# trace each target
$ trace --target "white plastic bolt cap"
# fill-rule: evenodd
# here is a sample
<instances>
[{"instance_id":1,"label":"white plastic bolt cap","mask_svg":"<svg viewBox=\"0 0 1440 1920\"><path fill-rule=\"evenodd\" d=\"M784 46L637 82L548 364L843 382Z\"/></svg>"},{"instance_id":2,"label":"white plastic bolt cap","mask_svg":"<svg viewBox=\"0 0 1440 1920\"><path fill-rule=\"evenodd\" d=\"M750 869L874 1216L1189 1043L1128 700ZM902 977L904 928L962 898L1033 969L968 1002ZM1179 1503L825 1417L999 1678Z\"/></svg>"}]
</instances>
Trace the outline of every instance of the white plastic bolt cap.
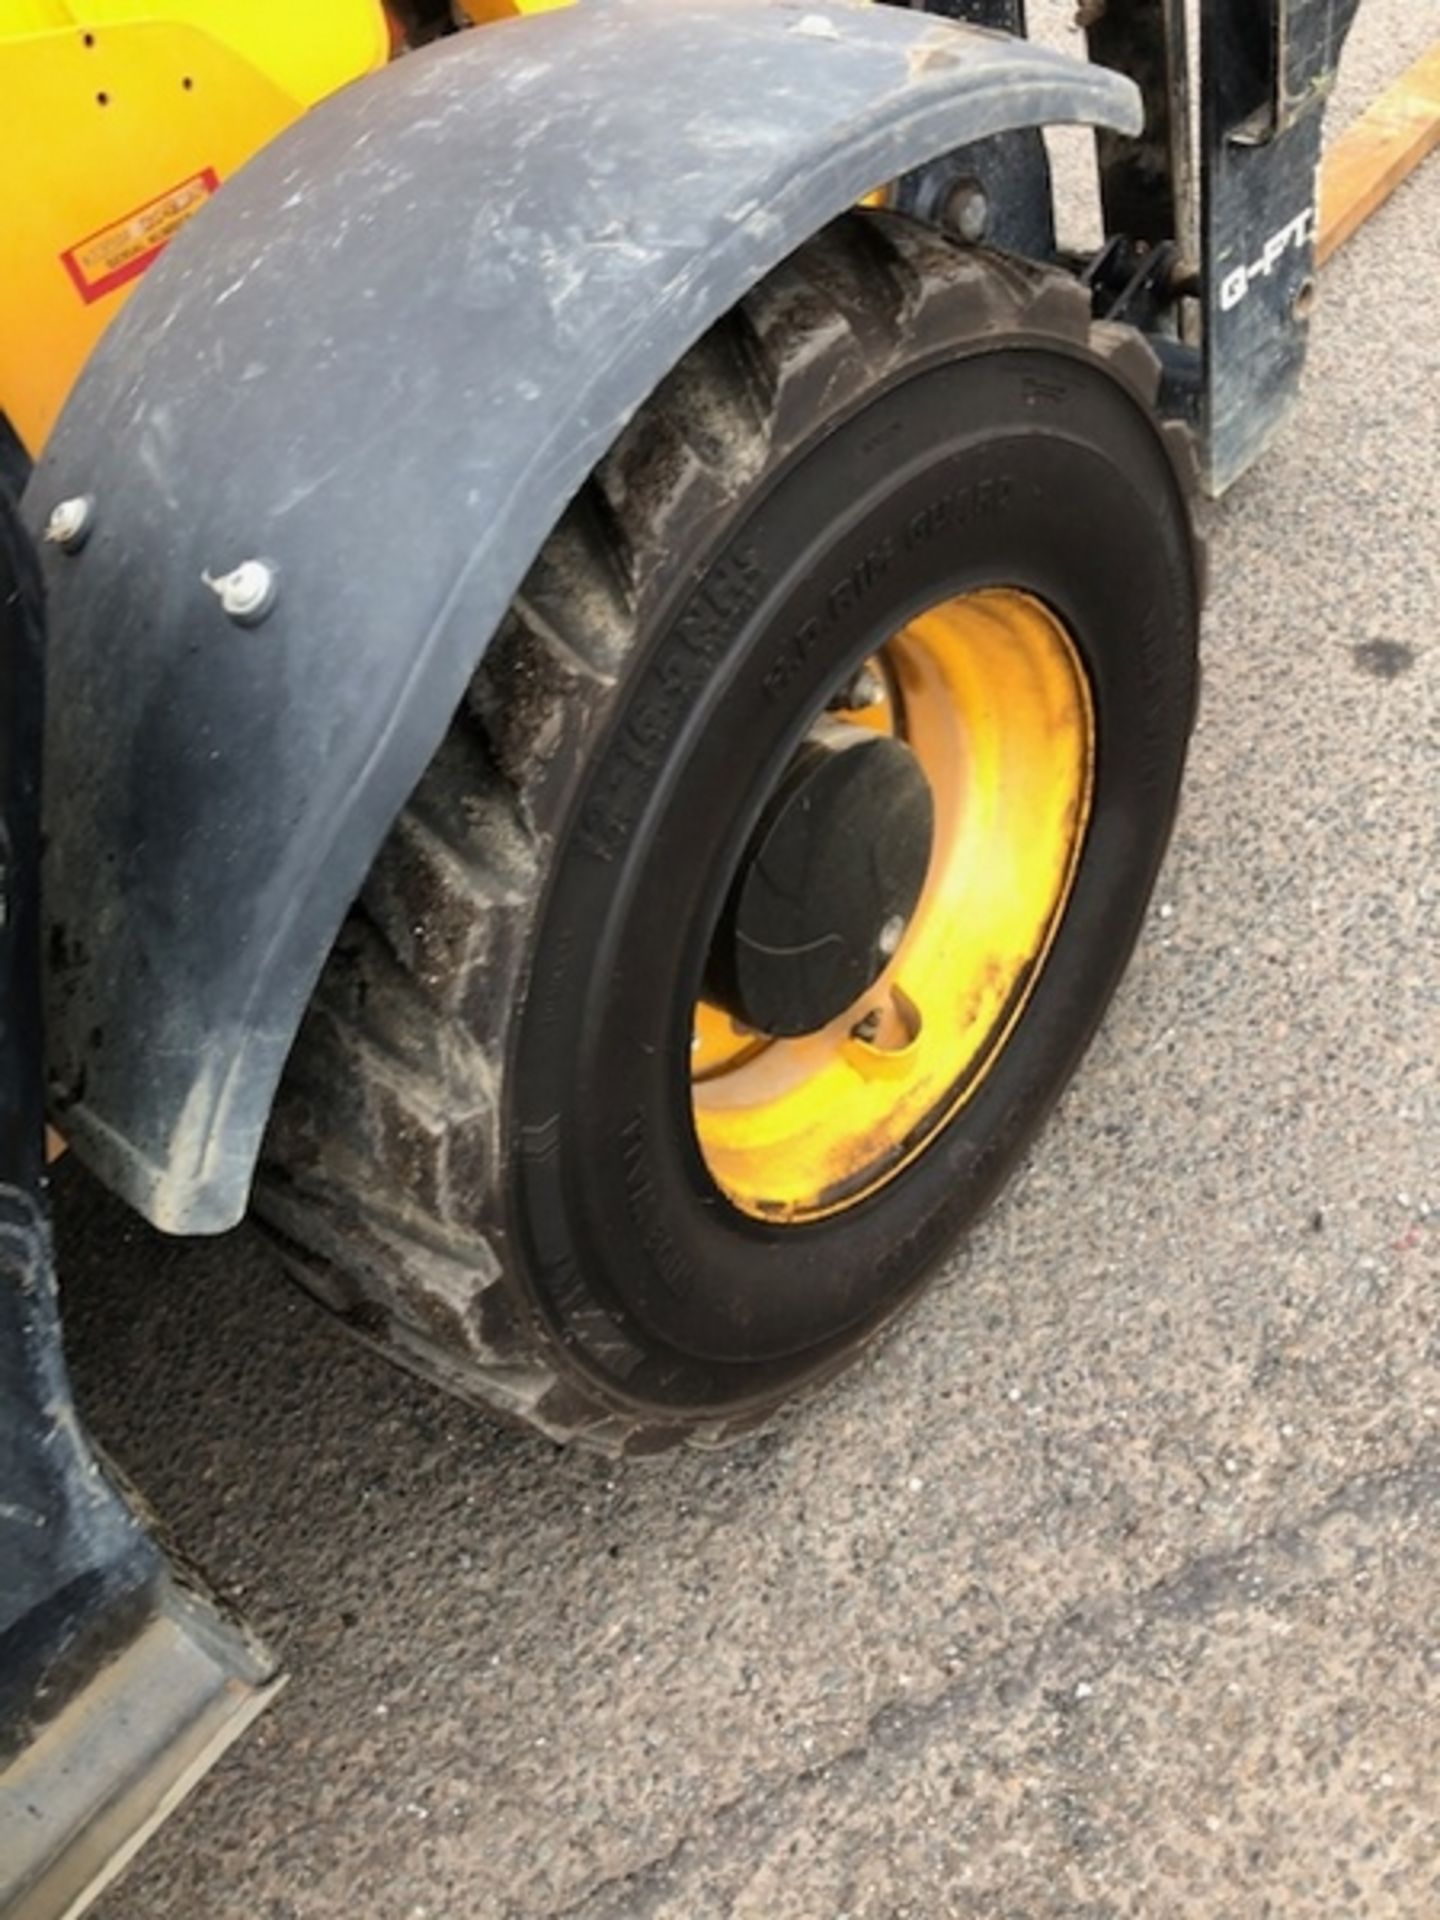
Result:
<instances>
[{"instance_id":1,"label":"white plastic bolt cap","mask_svg":"<svg viewBox=\"0 0 1440 1920\"><path fill-rule=\"evenodd\" d=\"M221 576L202 575L204 582L215 592L223 610L230 618L242 624L253 624L264 618L274 604L277 593L277 575L273 564L262 559L247 559Z\"/></svg>"},{"instance_id":2,"label":"white plastic bolt cap","mask_svg":"<svg viewBox=\"0 0 1440 1920\"><path fill-rule=\"evenodd\" d=\"M77 495L61 501L52 510L44 531L44 539L70 552L78 550L88 536L93 525L95 506L93 495Z\"/></svg>"}]
</instances>

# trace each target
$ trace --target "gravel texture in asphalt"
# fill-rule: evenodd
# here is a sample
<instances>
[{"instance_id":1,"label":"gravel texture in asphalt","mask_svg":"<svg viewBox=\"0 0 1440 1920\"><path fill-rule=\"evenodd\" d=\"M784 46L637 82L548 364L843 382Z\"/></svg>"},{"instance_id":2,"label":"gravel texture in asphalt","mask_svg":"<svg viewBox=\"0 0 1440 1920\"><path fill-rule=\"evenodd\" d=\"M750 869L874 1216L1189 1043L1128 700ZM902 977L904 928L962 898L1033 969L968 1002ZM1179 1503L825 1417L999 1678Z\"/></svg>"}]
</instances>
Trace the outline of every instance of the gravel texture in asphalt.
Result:
<instances>
[{"instance_id":1,"label":"gravel texture in asphalt","mask_svg":"<svg viewBox=\"0 0 1440 1920\"><path fill-rule=\"evenodd\" d=\"M862 1368L768 1438L727 1454L618 1469L496 1428L349 1343L244 1230L215 1243L165 1243L68 1165L56 1180L65 1297L78 1390L94 1430L285 1659L292 1685L100 1906L106 1920L1089 1920L1123 1916L1303 1920L1440 1914L1440 732L1440 161L1406 187L1326 272L1305 397L1273 452L1214 515L1205 694L1182 821L1139 954L1094 1050L1017 1183L923 1304ZM1440 35L1440 0L1364 0L1336 117L1342 121Z\"/></svg>"}]
</instances>

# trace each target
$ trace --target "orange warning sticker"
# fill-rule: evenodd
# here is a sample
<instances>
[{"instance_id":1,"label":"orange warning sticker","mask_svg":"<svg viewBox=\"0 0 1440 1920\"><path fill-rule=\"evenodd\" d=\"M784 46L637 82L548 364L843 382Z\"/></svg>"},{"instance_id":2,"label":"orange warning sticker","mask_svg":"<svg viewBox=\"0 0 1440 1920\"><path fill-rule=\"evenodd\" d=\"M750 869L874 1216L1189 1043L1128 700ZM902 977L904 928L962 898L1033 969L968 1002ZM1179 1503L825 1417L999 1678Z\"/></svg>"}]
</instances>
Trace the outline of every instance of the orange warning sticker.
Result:
<instances>
[{"instance_id":1,"label":"orange warning sticker","mask_svg":"<svg viewBox=\"0 0 1440 1920\"><path fill-rule=\"evenodd\" d=\"M83 301L89 304L142 274L179 229L220 186L215 170L207 168L99 230L61 254L61 260Z\"/></svg>"}]
</instances>

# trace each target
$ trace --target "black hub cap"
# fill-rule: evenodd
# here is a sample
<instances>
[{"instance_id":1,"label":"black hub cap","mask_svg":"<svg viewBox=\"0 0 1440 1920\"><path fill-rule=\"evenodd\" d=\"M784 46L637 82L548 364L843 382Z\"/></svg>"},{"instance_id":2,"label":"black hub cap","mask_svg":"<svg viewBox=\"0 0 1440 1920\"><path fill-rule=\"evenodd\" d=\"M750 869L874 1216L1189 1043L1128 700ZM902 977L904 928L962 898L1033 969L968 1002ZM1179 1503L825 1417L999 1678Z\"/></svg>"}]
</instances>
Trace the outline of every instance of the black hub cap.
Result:
<instances>
[{"instance_id":1,"label":"black hub cap","mask_svg":"<svg viewBox=\"0 0 1440 1920\"><path fill-rule=\"evenodd\" d=\"M715 935L705 982L705 996L751 1028L776 1037L791 1037L821 1028L849 1007L879 977L898 946L923 888L932 848L935 813L930 789L917 759L903 742L848 723L826 721L805 740L767 804L742 860Z\"/></svg>"}]
</instances>

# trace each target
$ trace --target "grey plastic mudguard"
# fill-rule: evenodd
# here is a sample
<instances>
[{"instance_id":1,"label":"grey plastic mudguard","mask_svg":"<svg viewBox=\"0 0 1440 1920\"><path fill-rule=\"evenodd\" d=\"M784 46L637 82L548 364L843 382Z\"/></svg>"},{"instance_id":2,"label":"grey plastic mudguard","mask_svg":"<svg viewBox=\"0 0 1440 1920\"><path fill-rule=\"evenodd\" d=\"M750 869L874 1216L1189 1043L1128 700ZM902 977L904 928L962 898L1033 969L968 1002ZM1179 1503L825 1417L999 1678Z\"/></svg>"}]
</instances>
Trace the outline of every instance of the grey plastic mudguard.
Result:
<instances>
[{"instance_id":1,"label":"grey plastic mudguard","mask_svg":"<svg viewBox=\"0 0 1440 1920\"><path fill-rule=\"evenodd\" d=\"M51 1095L74 1144L99 1173L162 1229L218 1232L240 1219L273 1094L309 993L381 841L432 754L503 610L565 505L638 405L702 331L791 250L870 189L956 146L1017 127L1076 121L1138 131L1139 96L1127 80L1019 40L859 0L583 0L579 7L457 36L341 92L286 132L226 186L145 278L81 378L26 493L37 531L59 499L92 495L95 528L81 551L45 550L52 623L46 882ZM272 563L279 597L261 625L236 624L206 582L251 557Z\"/></svg>"}]
</instances>

